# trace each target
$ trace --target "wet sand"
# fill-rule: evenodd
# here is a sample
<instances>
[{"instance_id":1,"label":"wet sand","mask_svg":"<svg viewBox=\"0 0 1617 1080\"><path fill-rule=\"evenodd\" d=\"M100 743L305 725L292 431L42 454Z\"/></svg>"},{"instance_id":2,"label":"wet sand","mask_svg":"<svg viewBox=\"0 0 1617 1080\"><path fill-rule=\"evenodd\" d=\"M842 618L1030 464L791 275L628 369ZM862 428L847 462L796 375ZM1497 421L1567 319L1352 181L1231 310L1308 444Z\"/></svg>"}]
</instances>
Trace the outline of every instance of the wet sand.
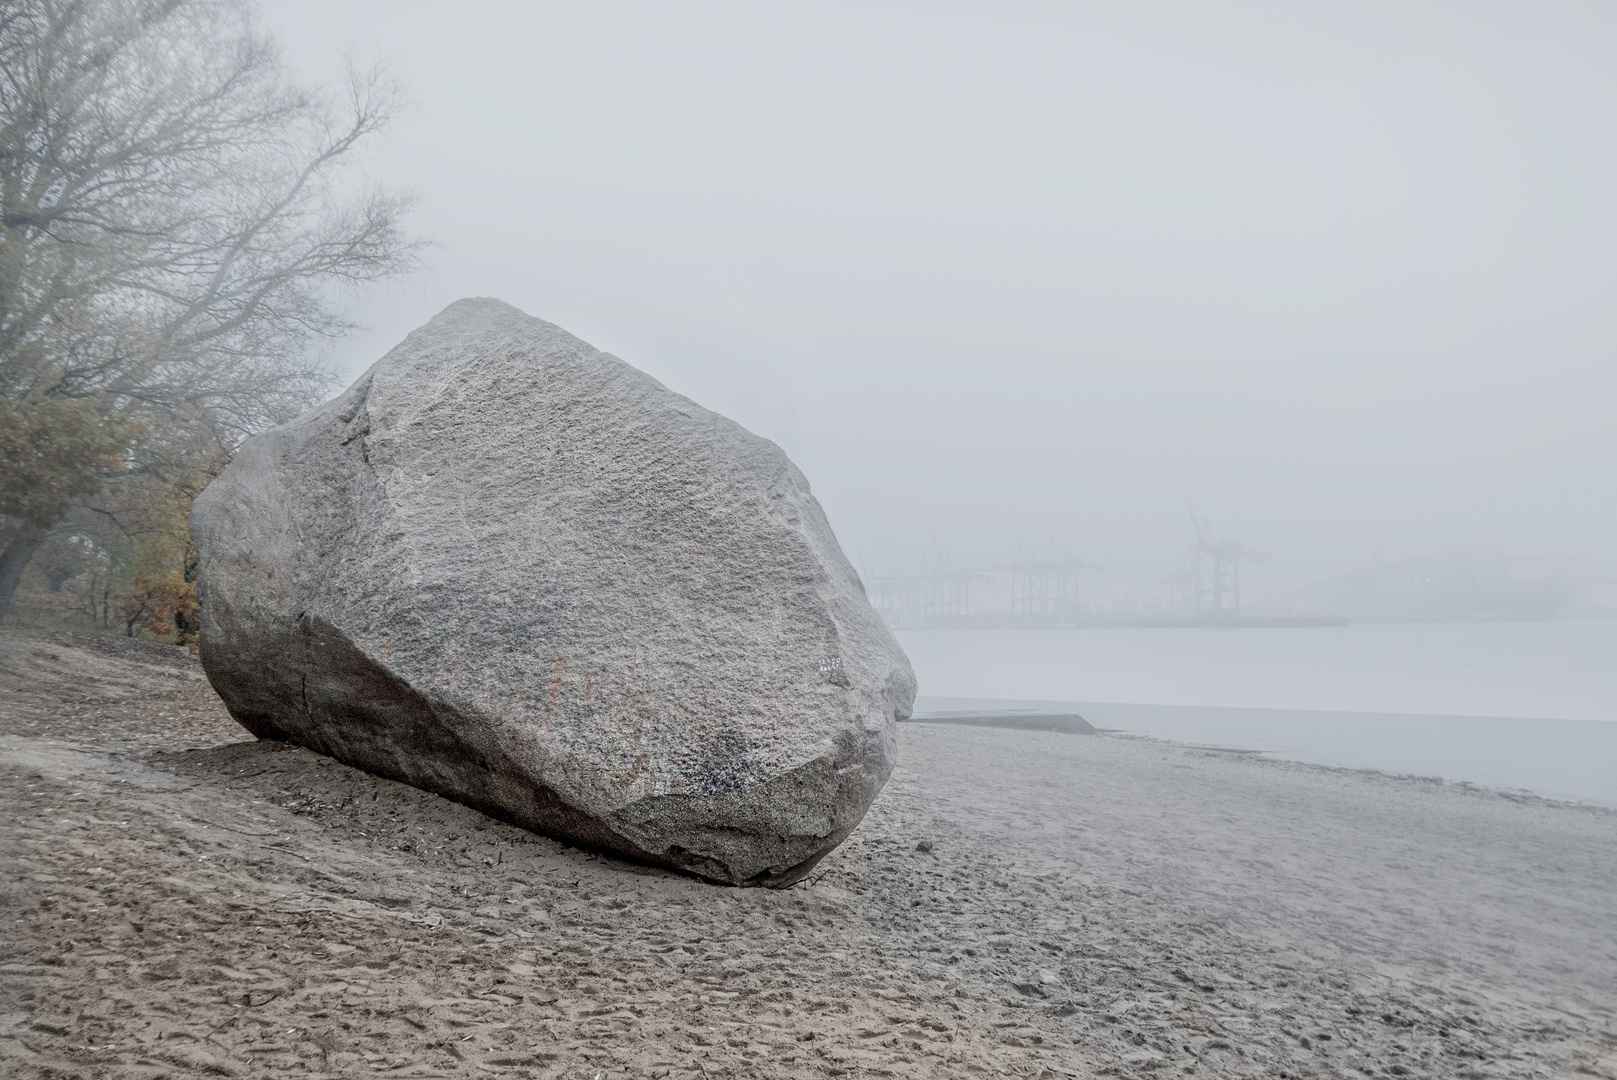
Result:
<instances>
[{"instance_id":1,"label":"wet sand","mask_svg":"<svg viewBox=\"0 0 1617 1080\"><path fill-rule=\"evenodd\" d=\"M0 1074L25 1077L354 1076L670 1077L967 1076L1617 1076L1617 813L1449 785L1293 764L1112 736L905 724L900 767L860 829L806 883L782 892L717 888L568 848L293 747L247 741L190 660L170 650L85 647L0 635Z\"/></svg>"}]
</instances>

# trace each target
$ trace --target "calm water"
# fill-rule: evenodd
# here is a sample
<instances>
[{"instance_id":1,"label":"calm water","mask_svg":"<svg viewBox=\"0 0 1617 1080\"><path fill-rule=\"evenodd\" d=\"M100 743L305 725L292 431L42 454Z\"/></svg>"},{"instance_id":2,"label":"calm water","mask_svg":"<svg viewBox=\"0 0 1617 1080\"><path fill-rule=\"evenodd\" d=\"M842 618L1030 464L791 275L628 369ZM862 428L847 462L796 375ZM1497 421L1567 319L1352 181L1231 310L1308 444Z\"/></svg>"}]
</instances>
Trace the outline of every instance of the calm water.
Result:
<instances>
[{"instance_id":1,"label":"calm water","mask_svg":"<svg viewBox=\"0 0 1617 1080\"><path fill-rule=\"evenodd\" d=\"M923 694L960 697L1054 699L1208 706L1602 720L1617 720L1617 620L1536 623L1376 624L1285 630L902 630L897 632L915 667Z\"/></svg>"},{"instance_id":2,"label":"calm water","mask_svg":"<svg viewBox=\"0 0 1617 1080\"><path fill-rule=\"evenodd\" d=\"M1617 621L1548 623L1356 625L1337 629L1259 630L902 630L898 634L920 678L923 708L959 707L966 698L983 705L1040 700L1073 706L1098 725L1182 741L1252 749L1299 761L1409 773L1617 806L1617 693Z\"/></svg>"}]
</instances>

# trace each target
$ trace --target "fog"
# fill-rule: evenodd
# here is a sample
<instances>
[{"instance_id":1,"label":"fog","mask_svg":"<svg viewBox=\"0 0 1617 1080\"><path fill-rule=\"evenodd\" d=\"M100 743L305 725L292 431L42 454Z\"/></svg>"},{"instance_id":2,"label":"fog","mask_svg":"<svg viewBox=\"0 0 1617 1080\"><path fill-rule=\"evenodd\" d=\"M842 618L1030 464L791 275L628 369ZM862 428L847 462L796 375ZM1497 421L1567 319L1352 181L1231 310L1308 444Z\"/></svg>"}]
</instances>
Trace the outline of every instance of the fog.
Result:
<instances>
[{"instance_id":1,"label":"fog","mask_svg":"<svg viewBox=\"0 0 1617 1080\"><path fill-rule=\"evenodd\" d=\"M865 568L996 560L1051 545L1107 567L1093 595L1154 594L1189 540L1185 495L1232 537L1275 555L1260 584L1278 590L1349 569L1371 555L1413 556L1456 547L1575 559L1581 573L1600 573L1617 533L1609 479L1617 462L1613 313L1617 98L1617 12L1602 4L853 5L470 4L337 4L276 0L263 13L307 75L330 76L348 55L385 58L418 103L372 168L418 191L422 227L438 242L426 274L360 298L367 333L341 344L334 358L351 375L452 298L487 293L561 325L783 445L807 472L852 557Z\"/></svg>"},{"instance_id":2,"label":"fog","mask_svg":"<svg viewBox=\"0 0 1617 1080\"><path fill-rule=\"evenodd\" d=\"M49 361L97 372L80 343L164 372L162 409L120 415L0 396L0 463L27 462L66 524L0 536L0 914L0 1059L43 1076L228 1073L635 1076L1617 1076L1617 3L1558 0L748 2L245 0L303 80L361 87L352 134L388 118L359 171L293 181L320 139L260 140L255 92L219 173L191 164L192 189L97 226L138 279L148 222L178 221L163 274L65 310ZM333 393L457 299L494 296L571 332L780 445L803 470L865 589L869 611L816 523L755 498L760 455L617 372L606 379L502 304L462 304L361 392L241 446L164 346L192 334L184 301L252 295L264 246L291 302L198 357L271 389L328 300L348 302L361 330L328 344ZM193 133L215 122L189 87L236 81L208 0L176 8L172 51L131 32L150 0L120 0L95 38L59 31L107 5L51 2L0 22L0 60L60 92L7 97L30 162L81 141L59 114L139 133L144 72ZM336 266L370 285L349 295L302 290L307 236L373 237L383 256ZM330 210L369 186L416 194L407 229ZM183 278L171 321L135 318L159 285ZM275 398L256 429L308 407L315 390ZM5 214L45 236L68 212ZM796 483L774 476L775 506L803 507ZM379 62L414 104L392 115ZM113 69L102 41L141 43ZM467 360L446 392L444 349Z\"/></svg>"}]
</instances>

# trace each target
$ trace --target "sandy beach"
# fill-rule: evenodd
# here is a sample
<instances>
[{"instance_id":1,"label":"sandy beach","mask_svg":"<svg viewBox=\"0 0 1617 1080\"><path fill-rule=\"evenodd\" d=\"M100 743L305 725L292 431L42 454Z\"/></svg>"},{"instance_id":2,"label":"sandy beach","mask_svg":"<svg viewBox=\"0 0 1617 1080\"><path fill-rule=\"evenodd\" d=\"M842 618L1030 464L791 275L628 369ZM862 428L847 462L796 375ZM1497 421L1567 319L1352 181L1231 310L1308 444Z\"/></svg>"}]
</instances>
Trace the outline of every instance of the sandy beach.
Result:
<instances>
[{"instance_id":1,"label":"sandy beach","mask_svg":"<svg viewBox=\"0 0 1617 1080\"><path fill-rule=\"evenodd\" d=\"M25 638L0 636L0 1073L20 1077L298 1076L725 1077L902 1076L1617 1077L1617 813L1454 785L1266 760L1126 737L904 724L899 768L856 833L804 883L785 891L723 889L572 849L281 743L253 742L226 714L193 659L173 649Z\"/></svg>"}]
</instances>

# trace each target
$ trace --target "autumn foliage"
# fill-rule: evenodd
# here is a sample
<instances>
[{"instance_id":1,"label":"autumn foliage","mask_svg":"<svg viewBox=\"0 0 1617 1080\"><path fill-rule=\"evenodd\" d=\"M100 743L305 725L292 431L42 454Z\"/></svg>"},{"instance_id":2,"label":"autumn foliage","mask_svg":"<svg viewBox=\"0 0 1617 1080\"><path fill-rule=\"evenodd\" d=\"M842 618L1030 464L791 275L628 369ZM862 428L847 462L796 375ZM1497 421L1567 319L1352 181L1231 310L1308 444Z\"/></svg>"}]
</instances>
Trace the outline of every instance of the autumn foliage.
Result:
<instances>
[{"instance_id":1,"label":"autumn foliage","mask_svg":"<svg viewBox=\"0 0 1617 1080\"><path fill-rule=\"evenodd\" d=\"M342 305L345 290L413 268L418 246L402 229L409 197L360 182L361 156L400 105L397 88L378 71L354 70L339 89L305 88L284 68L274 42L254 26L251 0L7 0L0 11L0 619L19 590L45 604L71 601L103 624L184 634L195 606L184 522L192 497L251 433L293 417L319 400L333 382L317 346L352 329Z\"/></svg>"},{"instance_id":2,"label":"autumn foliage","mask_svg":"<svg viewBox=\"0 0 1617 1080\"><path fill-rule=\"evenodd\" d=\"M21 523L12 527L46 529L58 522L73 498L95 494L101 490L105 474L122 469L125 456L140 434L141 425L131 421L107 421L90 400L69 400L40 396L14 405L0 397L0 513Z\"/></svg>"}]
</instances>

